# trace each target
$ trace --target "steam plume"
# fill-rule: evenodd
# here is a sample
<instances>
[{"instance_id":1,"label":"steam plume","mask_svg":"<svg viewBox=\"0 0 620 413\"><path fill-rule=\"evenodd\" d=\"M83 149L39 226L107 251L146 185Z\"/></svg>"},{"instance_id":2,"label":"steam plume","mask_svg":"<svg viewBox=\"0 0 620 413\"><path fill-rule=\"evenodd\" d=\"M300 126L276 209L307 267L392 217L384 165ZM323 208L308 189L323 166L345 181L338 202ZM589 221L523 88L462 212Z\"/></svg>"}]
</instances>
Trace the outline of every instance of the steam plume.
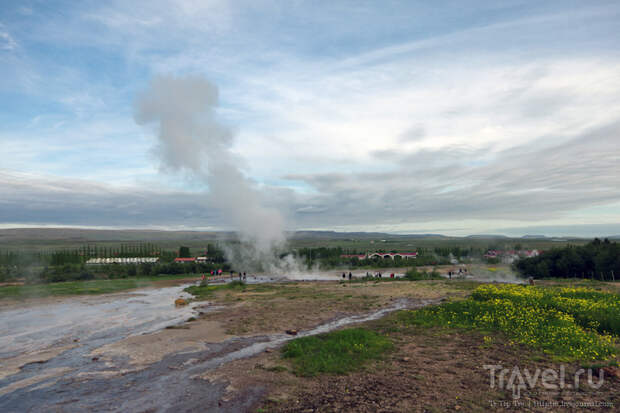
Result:
<instances>
[{"instance_id":1,"label":"steam plume","mask_svg":"<svg viewBox=\"0 0 620 413\"><path fill-rule=\"evenodd\" d=\"M155 125L158 141L156 149L163 169L189 172L209 186L209 204L217 208L228 222L237 229L245 248L236 252L236 261L255 265L273 259L275 251L284 244L284 220L279 211L264 205L256 183L245 176L238 166L242 161L231 151L233 136L232 130L217 120L215 110L218 104L218 88L202 76L177 77L167 76L157 76L151 82L148 88L136 99L135 118L139 125Z\"/></svg>"}]
</instances>

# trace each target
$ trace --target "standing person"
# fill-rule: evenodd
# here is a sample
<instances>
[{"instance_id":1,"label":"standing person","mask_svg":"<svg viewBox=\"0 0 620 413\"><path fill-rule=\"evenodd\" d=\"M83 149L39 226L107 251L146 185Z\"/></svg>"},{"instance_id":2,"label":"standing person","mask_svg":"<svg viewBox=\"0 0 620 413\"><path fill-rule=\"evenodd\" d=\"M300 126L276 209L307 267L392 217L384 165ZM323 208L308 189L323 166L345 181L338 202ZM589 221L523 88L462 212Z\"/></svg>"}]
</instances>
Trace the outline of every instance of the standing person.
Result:
<instances>
[{"instance_id":1,"label":"standing person","mask_svg":"<svg viewBox=\"0 0 620 413\"><path fill-rule=\"evenodd\" d=\"M346 277L346 275L344 271L342 274L342 278L345 279Z\"/></svg>"},{"instance_id":2,"label":"standing person","mask_svg":"<svg viewBox=\"0 0 620 413\"><path fill-rule=\"evenodd\" d=\"M348 277L349 281L353 280L352 279L352 274L353 273L349 272Z\"/></svg>"}]
</instances>

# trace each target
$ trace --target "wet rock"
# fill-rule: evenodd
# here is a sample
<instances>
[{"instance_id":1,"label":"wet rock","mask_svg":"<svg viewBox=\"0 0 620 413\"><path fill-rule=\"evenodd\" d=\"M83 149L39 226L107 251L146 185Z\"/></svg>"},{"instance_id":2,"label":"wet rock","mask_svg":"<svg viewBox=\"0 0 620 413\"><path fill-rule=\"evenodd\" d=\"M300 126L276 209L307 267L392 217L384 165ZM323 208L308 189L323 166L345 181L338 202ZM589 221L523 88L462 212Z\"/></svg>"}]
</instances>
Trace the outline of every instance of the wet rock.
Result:
<instances>
[{"instance_id":1,"label":"wet rock","mask_svg":"<svg viewBox=\"0 0 620 413\"><path fill-rule=\"evenodd\" d=\"M188 304L188 302L187 300L182 298L179 298L175 300L175 306L184 306Z\"/></svg>"},{"instance_id":2,"label":"wet rock","mask_svg":"<svg viewBox=\"0 0 620 413\"><path fill-rule=\"evenodd\" d=\"M27 363L26 364L26 365L33 364L43 364L48 362L50 360L34 360L32 361L31 361Z\"/></svg>"}]
</instances>

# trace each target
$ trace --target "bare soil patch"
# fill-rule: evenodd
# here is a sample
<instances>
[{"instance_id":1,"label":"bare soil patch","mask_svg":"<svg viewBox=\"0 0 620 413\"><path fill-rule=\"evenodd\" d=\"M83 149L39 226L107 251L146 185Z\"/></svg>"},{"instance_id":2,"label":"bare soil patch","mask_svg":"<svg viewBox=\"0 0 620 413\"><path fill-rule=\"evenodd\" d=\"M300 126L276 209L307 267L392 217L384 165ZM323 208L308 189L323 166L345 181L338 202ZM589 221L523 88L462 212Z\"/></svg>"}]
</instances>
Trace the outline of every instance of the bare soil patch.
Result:
<instances>
[{"instance_id":1,"label":"bare soil patch","mask_svg":"<svg viewBox=\"0 0 620 413\"><path fill-rule=\"evenodd\" d=\"M303 330L311 328L334 318L372 311L388 305L393 301L400 298L423 299L438 299L444 297L452 297L463 296L467 294L466 284L452 283L437 281L407 282L395 281L373 282L298 282L264 285L248 285L245 291L229 290L218 291L213 298L213 303L225 305L224 309L203 315L205 319L217 321L224 325L228 335L250 335L279 333L289 330Z\"/></svg>"},{"instance_id":2,"label":"bare soil patch","mask_svg":"<svg viewBox=\"0 0 620 413\"><path fill-rule=\"evenodd\" d=\"M552 368L558 370L561 366L542 355L520 346L511 346L499 336L495 336L492 344L484 343L483 334L419 328L414 331L390 333L398 348L384 360L368 365L365 370L341 376L324 375L313 378L298 377L292 374L287 360L281 359L279 352L266 353L254 358L230 363L211 373L212 380L228 380L231 394L260 385L269 388L269 394L258 407L258 411L273 412L427 412L462 411L466 412L509 411L544 412L559 410L552 407L562 403L613 403L616 409L620 404L620 379L608 377L602 387L595 390L583 385L580 389L549 390L542 387L539 379L537 388L521 392L521 399L514 400L512 390L490 389L490 372L482 367L486 364L502 365L510 370L517 366L531 370ZM582 366L571 364L565 366L567 378ZM602 411L615 411L614 407L608 408L601 407ZM580 409L562 408L561 411L576 411Z\"/></svg>"}]
</instances>

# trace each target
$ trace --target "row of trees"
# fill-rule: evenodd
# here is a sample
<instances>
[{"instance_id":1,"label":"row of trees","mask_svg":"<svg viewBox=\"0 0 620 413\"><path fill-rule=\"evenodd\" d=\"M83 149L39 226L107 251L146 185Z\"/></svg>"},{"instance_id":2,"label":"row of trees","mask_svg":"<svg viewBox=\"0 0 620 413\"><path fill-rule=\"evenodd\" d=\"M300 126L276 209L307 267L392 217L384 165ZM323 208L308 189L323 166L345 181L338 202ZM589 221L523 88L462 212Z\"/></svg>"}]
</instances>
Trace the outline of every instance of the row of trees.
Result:
<instances>
[{"instance_id":1,"label":"row of trees","mask_svg":"<svg viewBox=\"0 0 620 413\"><path fill-rule=\"evenodd\" d=\"M25 265L29 264L44 265L54 265L77 264L85 262L91 258L96 258L119 257L125 258L134 257L160 257L173 259L177 253L173 251L167 251L156 245L151 243L138 243L134 244L121 244L117 246L85 245L75 248L51 249L36 251L17 251L13 250L5 251L0 251L0 265Z\"/></svg>"},{"instance_id":2,"label":"row of trees","mask_svg":"<svg viewBox=\"0 0 620 413\"><path fill-rule=\"evenodd\" d=\"M28 271L22 274L28 282L59 282L64 281L87 280L98 278L125 278L139 276L152 276L169 275L192 274L207 274L214 270L222 269L224 271L229 271L231 267L227 264L207 263L180 263L157 264L143 263L136 265L113 265L91 266L80 264L76 265L66 264L62 266L46 267L39 271Z\"/></svg>"},{"instance_id":3,"label":"row of trees","mask_svg":"<svg viewBox=\"0 0 620 413\"><path fill-rule=\"evenodd\" d=\"M583 246L569 246L545 252L537 257L522 259L515 262L514 267L520 274L537 278L586 278L610 281L620 279L620 244L606 240L602 241L598 238Z\"/></svg>"},{"instance_id":4,"label":"row of trees","mask_svg":"<svg viewBox=\"0 0 620 413\"><path fill-rule=\"evenodd\" d=\"M122 244L115 246L86 245L75 248L54 249L37 251L17 251L11 250L0 251L0 266L17 265L36 265L59 266L70 264L81 264L92 258L120 258L143 257L159 257L161 262L171 262L177 257L190 257L192 253L196 255L207 255L214 261L222 263L225 259L223 251L213 244L208 244L205 249L190 251L190 247L180 247L178 251L164 249L153 243L137 243L135 244Z\"/></svg>"},{"instance_id":5,"label":"row of trees","mask_svg":"<svg viewBox=\"0 0 620 413\"><path fill-rule=\"evenodd\" d=\"M24 279L30 282L50 282L72 280L83 280L95 278L113 278L139 276L153 276L163 274L174 274L207 273L213 270L222 269L226 271L230 269L226 261L223 251L213 244L208 244L206 250L191 251L189 247L182 247L178 250L166 250L154 244L148 243L122 244L116 247L104 246L83 246L78 248L55 250L31 251L0 251L0 282L12 281L18 279ZM120 257L124 258L156 256L160 258L159 263L155 264L101 265L85 265L89 258L97 258ZM178 256L191 256L192 252L196 255L207 255L211 260L207 263L187 263L179 264L172 261Z\"/></svg>"}]
</instances>

